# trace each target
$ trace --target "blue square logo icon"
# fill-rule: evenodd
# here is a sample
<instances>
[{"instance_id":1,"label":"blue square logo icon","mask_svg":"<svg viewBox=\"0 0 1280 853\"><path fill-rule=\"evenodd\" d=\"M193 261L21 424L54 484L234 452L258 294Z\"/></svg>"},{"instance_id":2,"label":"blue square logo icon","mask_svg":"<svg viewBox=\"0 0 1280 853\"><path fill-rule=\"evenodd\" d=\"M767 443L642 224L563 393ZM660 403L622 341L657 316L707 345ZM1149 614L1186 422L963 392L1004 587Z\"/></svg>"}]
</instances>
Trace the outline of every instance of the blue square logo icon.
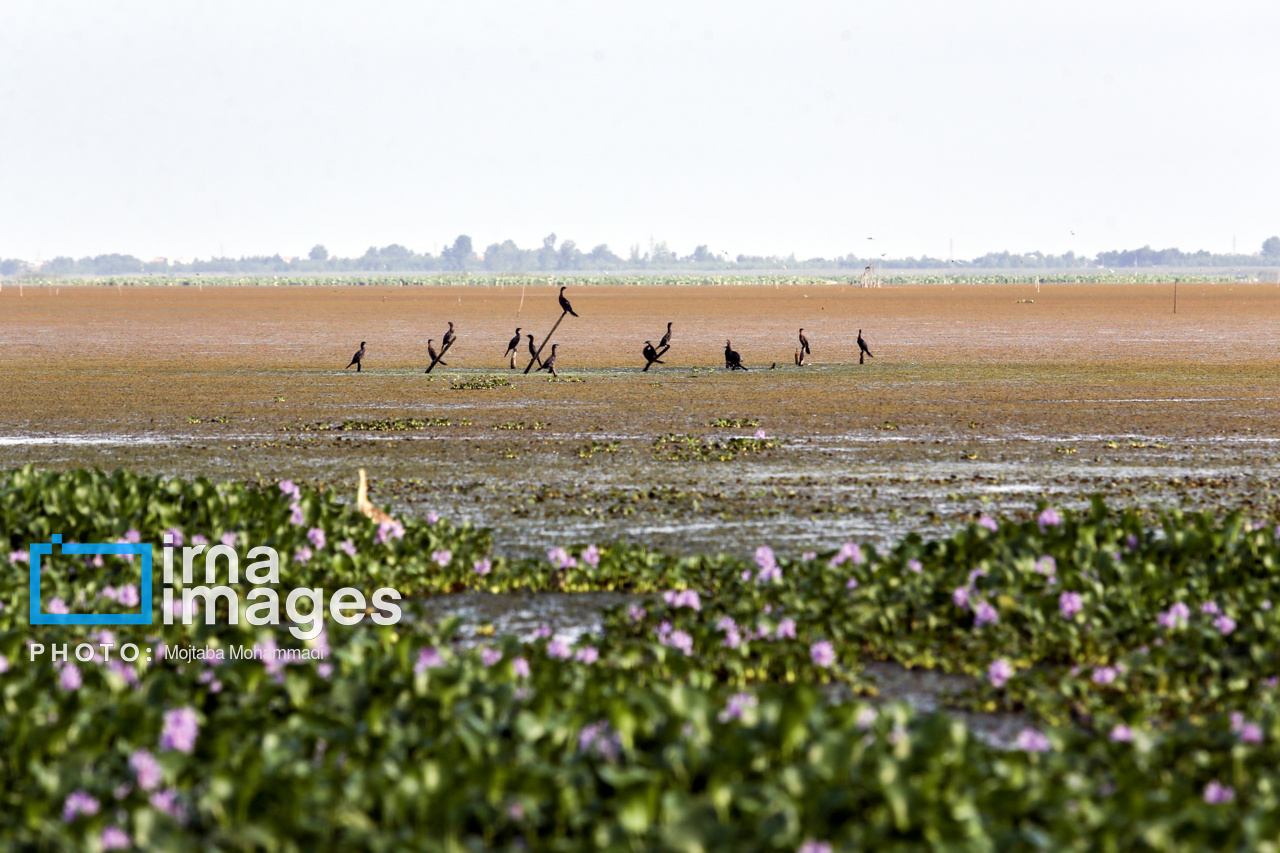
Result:
<instances>
[{"instance_id":1,"label":"blue square logo icon","mask_svg":"<svg viewBox=\"0 0 1280 853\"><path fill-rule=\"evenodd\" d=\"M34 543L30 545L30 625L153 625L152 602L152 545L148 543L62 543L62 534L53 534L49 543ZM62 555L137 555L141 557L141 580L140 585L141 613L116 614L80 613L55 614L43 613L41 605L41 561L44 556L53 556L53 545L60 545Z\"/></svg>"}]
</instances>

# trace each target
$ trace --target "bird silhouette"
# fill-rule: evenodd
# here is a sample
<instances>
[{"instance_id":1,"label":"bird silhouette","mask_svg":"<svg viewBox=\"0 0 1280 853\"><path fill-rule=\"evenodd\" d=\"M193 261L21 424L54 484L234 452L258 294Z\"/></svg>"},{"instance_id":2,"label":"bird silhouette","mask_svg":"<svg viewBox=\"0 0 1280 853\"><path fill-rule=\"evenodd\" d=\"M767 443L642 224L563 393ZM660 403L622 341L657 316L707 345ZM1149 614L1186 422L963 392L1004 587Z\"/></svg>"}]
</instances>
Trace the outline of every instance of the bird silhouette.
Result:
<instances>
[{"instance_id":1,"label":"bird silhouette","mask_svg":"<svg viewBox=\"0 0 1280 853\"><path fill-rule=\"evenodd\" d=\"M726 340L725 355L726 363L726 367L731 370L748 370L741 362L741 358L739 353L732 349L731 341Z\"/></svg>"},{"instance_id":2,"label":"bird silhouette","mask_svg":"<svg viewBox=\"0 0 1280 853\"><path fill-rule=\"evenodd\" d=\"M811 355L811 352L808 340L804 334L803 328L799 328L799 339L803 353L807 355Z\"/></svg>"},{"instance_id":3,"label":"bird silhouette","mask_svg":"<svg viewBox=\"0 0 1280 853\"><path fill-rule=\"evenodd\" d=\"M528 341L528 349L531 356L538 364L540 369L543 363L538 357L538 351L535 345L533 335L527 335Z\"/></svg>"},{"instance_id":4,"label":"bird silhouette","mask_svg":"<svg viewBox=\"0 0 1280 853\"><path fill-rule=\"evenodd\" d=\"M566 286L561 286L559 296L559 304L563 311L568 313L575 317L579 316L572 308L564 293Z\"/></svg>"},{"instance_id":5,"label":"bird silhouette","mask_svg":"<svg viewBox=\"0 0 1280 853\"><path fill-rule=\"evenodd\" d=\"M504 356L505 357L514 353L517 349L521 339L521 328L517 327L515 330L515 334L510 341Z\"/></svg>"},{"instance_id":6,"label":"bird silhouette","mask_svg":"<svg viewBox=\"0 0 1280 853\"><path fill-rule=\"evenodd\" d=\"M874 357L862 336L862 330L859 328L857 342L860 349L860 364L864 363L864 357Z\"/></svg>"},{"instance_id":7,"label":"bird silhouette","mask_svg":"<svg viewBox=\"0 0 1280 853\"><path fill-rule=\"evenodd\" d=\"M557 352L556 352L558 344L553 344L551 353L548 358L544 361L538 371L547 371L558 378L555 368L555 363L557 356Z\"/></svg>"},{"instance_id":8,"label":"bird silhouette","mask_svg":"<svg viewBox=\"0 0 1280 853\"><path fill-rule=\"evenodd\" d=\"M661 364L665 363L659 359L659 355L650 341L646 341L645 346L643 350L643 354L647 362L642 372L647 372L653 363Z\"/></svg>"},{"instance_id":9,"label":"bird silhouette","mask_svg":"<svg viewBox=\"0 0 1280 853\"><path fill-rule=\"evenodd\" d=\"M672 335L672 323L668 322L666 332L661 339L659 344L659 348L664 348L669 345Z\"/></svg>"},{"instance_id":10,"label":"bird silhouette","mask_svg":"<svg viewBox=\"0 0 1280 853\"><path fill-rule=\"evenodd\" d=\"M433 345L433 340L429 339L428 344L428 349L429 355L433 364L438 364L447 366L447 363L442 360L440 356L436 351Z\"/></svg>"},{"instance_id":11,"label":"bird silhouette","mask_svg":"<svg viewBox=\"0 0 1280 853\"><path fill-rule=\"evenodd\" d=\"M349 364L344 369L348 369L353 363L357 368L357 372L361 372L361 363L365 353L366 343L367 342L361 341L359 350L355 352Z\"/></svg>"},{"instance_id":12,"label":"bird silhouette","mask_svg":"<svg viewBox=\"0 0 1280 853\"><path fill-rule=\"evenodd\" d=\"M448 324L449 328L442 339L442 351L448 348L453 343L456 338L454 330L454 324L451 320Z\"/></svg>"}]
</instances>

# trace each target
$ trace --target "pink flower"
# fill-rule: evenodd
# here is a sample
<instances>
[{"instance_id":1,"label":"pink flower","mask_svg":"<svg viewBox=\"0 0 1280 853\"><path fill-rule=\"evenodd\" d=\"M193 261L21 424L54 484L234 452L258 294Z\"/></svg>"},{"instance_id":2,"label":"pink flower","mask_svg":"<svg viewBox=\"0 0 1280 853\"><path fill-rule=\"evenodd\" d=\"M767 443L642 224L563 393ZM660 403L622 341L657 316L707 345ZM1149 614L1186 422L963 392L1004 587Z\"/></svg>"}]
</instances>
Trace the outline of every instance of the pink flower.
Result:
<instances>
[{"instance_id":1,"label":"pink flower","mask_svg":"<svg viewBox=\"0 0 1280 853\"><path fill-rule=\"evenodd\" d=\"M628 614L633 622L637 622L644 618L647 614L646 608L633 604L628 607Z\"/></svg>"},{"instance_id":2,"label":"pink flower","mask_svg":"<svg viewBox=\"0 0 1280 853\"><path fill-rule=\"evenodd\" d=\"M428 647L420 650L414 669L415 674L420 674L426 670L441 667L445 665L444 659L438 649L434 647Z\"/></svg>"},{"instance_id":3,"label":"pink flower","mask_svg":"<svg viewBox=\"0 0 1280 853\"><path fill-rule=\"evenodd\" d=\"M806 562L814 560L817 556L816 552L812 551L807 551L802 553L801 559Z\"/></svg>"},{"instance_id":4,"label":"pink flower","mask_svg":"<svg viewBox=\"0 0 1280 853\"><path fill-rule=\"evenodd\" d=\"M491 571L492 564L489 559L485 558L474 562L473 566L476 573L481 577L488 575Z\"/></svg>"},{"instance_id":5,"label":"pink flower","mask_svg":"<svg viewBox=\"0 0 1280 853\"><path fill-rule=\"evenodd\" d=\"M727 702L725 707L717 716L718 720L723 723L733 720L740 720L746 710L757 707L759 702L757 697L749 693L739 692L731 696Z\"/></svg>"},{"instance_id":6,"label":"pink flower","mask_svg":"<svg viewBox=\"0 0 1280 853\"><path fill-rule=\"evenodd\" d=\"M88 794L82 788L70 793L65 801L62 814L63 822L71 822L81 815L88 816L94 815L99 811L100 805L98 800Z\"/></svg>"},{"instance_id":7,"label":"pink flower","mask_svg":"<svg viewBox=\"0 0 1280 853\"><path fill-rule=\"evenodd\" d=\"M1166 629L1173 629L1186 627L1190 613L1188 606L1182 602L1176 602L1167 610L1158 616L1157 621L1160 626Z\"/></svg>"},{"instance_id":8,"label":"pink flower","mask_svg":"<svg viewBox=\"0 0 1280 853\"><path fill-rule=\"evenodd\" d=\"M1061 525L1062 519L1059 513L1054 508L1047 508L1038 515L1038 523L1042 533L1048 528Z\"/></svg>"},{"instance_id":9,"label":"pink flower","mask_svg":"<svg viewBox=\"0 0 1280 853\"><path fill-rule=\"evenodd\" d=\"M865 563L865 557L859 545L854 542L846 542L841 547L839 551L830 561L830 566L835 567L842 565L845 561L852 561L856 566Z\"/></svg>"},{"instance_id":10,"label":"pink flower","mask_svg":"<svg viewBox=\"0 0 1280 853\"><path fill-rule=\"evenodd\" d=\"M278 485L281 493L295 501L299 500L301 496L300 489L296 486L292 480L281 480Z\"/></svg>"},{"instance_id":11,"label":"pink flower","mask_svg":"<svg viewBox=\"0 0 1280 853\"><path fill-rule=\"evenodd\" d=\"M199 728L194 708L184 707L164 712L163 718L163 726L161 738L161 748L168 750L177 750L188 754L193 752Z\"/></svg>"},{"instance_id":12,"label":"pink flower","mask_svg":"<svg viewBox=\"0 0 1280 853\"><path fill-rule=\"evenodd\" d=\"M128 849L132 844L131 839L127 833L119 827L113 825L107 827L101 832L99 840L102 847L105 850Z\"/></svg>"},{"instance_id":13,"label":"pink flower","mask_svg":"<svg viewBox=\"0 0 1280 853\"><path fill-rule=\"evenodd\" d=\"M1210 615L1215 615L1221 613L1219 606L1214 601L1207 601L1202 604L1200 609L1203 614Z\"/></svg>"},{"instance_id":14,"label":"pink flower","mask_svg":"<svg viewBox=\"0 0 1280 853\"><path fill-rule=\"evenodd\" d=\"M339 548L350 557L354 558L357 552L357 550L352 540L348 539L339 544Z\"/></svg>"},{"instance_id":15,"label":"pink flower","mask_svg":"<svg viewBox=\"0 0 1280 853\"><path fill-rule=\"evenodd\" d=\"M512 661L513 672L519 677L527 679L530 675L530 666L528 661L522 657L518 657Z\"/></svg>"},{"instance_id":16,"label":"pink flower","mask_svg":"<svg viewBox=\"0 0 1280 853\"><path fill-rule=\"evenodd\" d=\"M450 550L446 549L443 549L432 552L432 559L442 568L448 566L452 560L452 554Z\"/></svg>"},{"instance_id":17,"label":"pink flower","mask_svg":"<svg viewBox=\"0 0 1280 853\"><path fill-rule=\"evenodd\" d=\"M682 652L687 656L692 655L692 648L693 644L692 637L684 631L674 630L666 633L659 638L660 643L669 647L674 648Z\"/></svg>"},{"instance_id":18,"label":"pink flower","mask_svg":"<svg viewBox=\"0 0 1280 853\"><path fill-rule=\"evenodd\" d=\"M993 532L998 531L999 526L995 519L985 513L979 517L978 525Z\"/></svg>"},{"instance_id":19,"label":"pink flower","mask_svg":"<svg viewBox=\"0 0 1280 853\"><path fill-rule=\"evenodd\" d=\"M486 647L481 650L481 661L487 667L491 667L500 661L504 654L499 650Z\"/></svg>"},{"instance_id":20,"label":"pink flower","mask_svg":"<svg viewBox=\"0 0 1280 853\"><path fill-rule=\"evenodd\" d=\"M299 503L292 503L290 506L291 515L290 516L290 523L295 526L302 526L305 522L305 515Z\"/></svg>"},{"instance_id":21,"label":"pink flower","mask_svg":"<svg viewBox=\"0 0 1280 853\"><path fill-rule=\"evenodd\" d=\"M864 731L869 730L875 723L878 717L878 713L875 708L868 706L863 706L858 711L855 718L855 724L858 729Z\"/></svg>"},{"instance_id":22,"label":"pink flower","mask_svg":"<svg viewBox=\"0 0 1280 853\"><path fill-rule=\"evenodd\" d=\"M150 791L158 788L163 779L163 774L161 766L157 759L148 751L139 749L134 751L130 756L129 761L130 768L134 771L138 786L144 790Z\"/></svg>"},{"instance_id":23,"label":"pink flower","mask_svg":"<svg viewBox=\"0 0 1280 853\"><path fill-rule=\"evenodd\" d=\"M1059 598L1059 606L1062 616L1069 619L1081 611L1082 607L1082 598L1079 593L1071 592L1063 592Z\"/></svg>"},{"instance_id":24,"label":"pink flower","mask_svg":"<svg viewBox=\"0 0 1280 853\"><path fill-rule=\"evenodd\" d=\"M172 547L182 547L185 541L182 531L176 528L170 528L164 532L164 536L169 537Z\"/></svg>"},{"instance_id":25,"label":"pink flower","mask_svg":"<svg viewBox=\"0 0 1280 853\"><path fill-rule=\"evenodd\" d=\"M583 551L581 557L584 562L593 568L598 568L600 557L600 553L598 548L595 544L591 544Z\"/></svg>"},{"instance_id":26,"label":"pink flower","mask_svg":"<svg viewBox=\"0 0 1280 853\"><path fill-rule=\"evenodd\" d=\"M301 546L296 550L294 557L294 561L302 565L306 565L309 562L313 555L312 549L307 546Z\"/></svg>"},{"instance_id":27,"label":"pink flower","mask_svg":"<svg viewBox=\"0 0 1280 853\"><path fill-rule=\"evenodd\" d=\"M796 639L796 623L794 619L788 618L784 618L777 626L775 635L777 639Z\"/></svg>"},{"instance_id":28,"label":"pink flower","mask_svg":"<svg viewBox=\"0 0 1280 853\"><path fill-rule=\"evenodd\" d=\"M592 646L588 646L579 650L576 655L576 659L580 662L588 665L593 664L597 661L599 657L598 650Z\"/></svg>"},{"instance_id":29,"label":"pink flower","mask_svg":"<svg viewBox=\"0 0 1280 853\"><path fill-rule=\"evenodd\" d=\"M1039 573L1046 576L1054 576L1056 573L1056 560L1051 556L1046 555L1039 558L1035 565L1035 570Z\"/></svg>"},{"instance_id":30,"label":"pink flower","mask_svg":"<svg viewBox=\"0 0 1280 853\"><path fill-rule=\"evenodd\" d=\"M997 610L987 601L981 600L974 606L975 622L975 627L981 627L989 624L993 624L997 623L999 618Z\"/></svg>"},{"instance_id":31,"label":"pink flower","mask_svg":"<svg viewBox=\"0 0 1280 853\"><path fill-rule=\"evenodd\" d=\"M27 551L17 550L9 552L9 560L11 564L25 563L29 562L29 554Z\"/></svg>"},{"instance_id":32,"label":"pink flower","mask_svg":"<svg viewBox=\"0 0 1280 853\"><path fill-rule=\"evenodd\" d=\"M151 794L149 801L150 805L157 810L181 822L185 822L186 818L185 810L177 803L177 791L173 789L168 789Z\"/></svg>"},{"instance_id":33,"label":"pink flower","mask_svg":"<svg viewBox=\"0 0 1280 853\"><path fill-rule=\"evenodd\" d=\"M559 569L573 568L577 566L577 560L569 555L563 547L555 547L548 550L547 554L547 558L554 568Z\"/></svg>"},{"instance_id":34,"label":"pink flower","mask_svg":"<svg viewBox=\"0 0 1280 853\"><path fill-rule=\"evenodd\" d=\"M434 525L438 522L440 518L438 514L434 511L430 511L427 516L427 520L429 525Z\"/></svg>"},{"instance_id":35,"label":"pink flower","mask_svg":"<svg viewBox=\"0 0 1280 853\"><path fill-rule=\"evenodd\" d=\"M616 761L620 754L621 744L620 740L607 721L600 721L584 727L580 732L579 739L579 751L583 753L593 753L609 761Z\"/></svg>"},{"instance_id":36,"label":"pink flower","mask_svg":"<svg viewBox=\"0 0 1280 853\"><path fill-rule=\"evenodd\" d=\"M80 671L76 665L71 663L65 663L60 668L59 686L63 690L69 692L77 691L82 685L82 677Z\"/></svg>"},{"instance_id":37,"label":"pink flower","mask_svg":"<svg viewBox=\"0 0 1280 853\"><path fill-rule=\"evenodd\" d=\"M1110 734L1110 740L1114 742L1132 742L1134 736L1131 728L1124 724L1117 724L1112 730Z\"/></svg>"},{"instance_id":38,"label":"pink flower","mask_svg":"<svg viewBox=\"0 0 1280 853\"><path fill-rule=\"evenodd\" d=\"M906 566L909 570L915 573L922 573L923 566L920 560L912 559L907 562Z\"/></svg>"},{"instance_id":39,"label":"pink flower","mask_svg":"<svg viewBox=\"0 0 1280 853\"><path fill-rule=\"evenodd\" d=\"M192 546L208 545L209 541L206 537L200 534L197 534L192 537Z\"/></svg>"},{"instance_id":40,"label":"pink flower","mask_svg":"<svg viewBox=\"0 0 1280 853\"><path fill-rule=\"evenodd\" d=\"M828 842L811 838L807 838L798 849L796 853L832 853L832 845Z\"/></svg>"},{"instance_id":41,"label":"pink flower","mask_svg":"<svg viewBox=\"0 0 1280 853\"><path fill-rule=\"evenodd\" d=\"M970 601L970 591L968 587L957 587L952 594L953 603L958 607L964 609L968 609Z\"/></svg>"},{"instance_id":42,"label":"pink flower","mask_svg":"<svg viewBox=\"0 0 1280 853\"><path fill-rule=\"evenodd\" d=\"M998 658L991 663L988 669L988 680L995 688L1003 688L1008 679L1013 676L1014 670L1007 660L1002 658Z\"/></svg>"},{"instance_id":43,"label":"pink flower","mask_svg":"<svg viewBox=\"0 0 1280 853\"><path fill-rule=\"evenodd\" d=\"M813 644L810 649L810 655L814 664L827 669L835 663L836 657L832 644L828 641L823 640Z\"/></svg>"},{"instance_id":44,"label":"pink flower","mask_svg":"<svg viewBox=\"0 0 1280 853\"><path fill-rule=\"evenodd\" d=\"M1204 801L1208 804L1215 805L1230 802L1235 799L1235 793L1233 789L1220 783L1216 780L1212 780L1205 788L1203 794Z\"/></svg>"},{"instance_id":45,"label":"pink flower","mask_svg":"<svg viewBox=\"0 0 1280 853\"><path fill-rule=\"evenodd\" d=\"M856 578L850 577L846 583L846 589L852 590L858 588L859 584Z\"/></svg>"},{"instance_id":46,"label":"pink flower","mask_svg":"<svg viewBox=\"0 0 1280 853\"><path fill-rule=\"evenodd\" d=\"M555 659L565 660L571 657L572 653L569 643L561 639L554 639L547 644L546 651L548 656Z\"/></svg>"},{"instance_id":47,"label":"pink flower","mask_svg":"<svg viewBox=\"0 0 1280 853\"><path fill-rule=\"evenodd\" d=\"M317 527L313 527L307 532L307 537L314 548L321 550L325 548L327 541L325 531L321 528Z\"/></svg>"},{"instance_id":48,"label":"pink flower","mask_svg":"<svg viewBox=\"0 0 1280 853\"><path fill-rule=\"evenodd\" d=\"M1226 615L1220 615L1213 622L1214 626L1225 636L1231 634L1237 626L1236 620Z\"/></svg>"},{"instance_id":49,"label":"pink flower","mask_svg":"<svg viewBox=\"0 0 1280 853\"><path fill-rule=\"evenodd\" d=\"M224 532L220 538L220 544L224 545L231 548L235 547L237 543L237 534L234 532Z\"/></svg>"},{"instance_id":50,"label":"pink flower","mask_svg":"<svg viewBox=\"0 0 1280 853\"><path fill-rule=\"evenodd\" d=\"M1094 683L1100 685L1110 685L1116 680L1118 673L1116 668L1108 666L1094 668L1091 679Z\"/></svg>"},{"instance_id":51,"label":"pink flower","mask_svg":"<svg viewBox=\"0 0 1280 853\"><path fill-rule=\"evenodd\" d=\"M47 611L51 614L69 614L69 609L65 602L60 597L56 597L51 600Z\"/></svg>"},{"instance_id":52,"label":"pink flower","mask_svg":"<svg viewBox=\"0 0 1280 853\"><path fill-rule=\"evenodd\" d=\"M1024 728L1017 737L1016 742L1017 747L1026 752L1048 752L1051 748L1051 741L1041 732L1032 728Z\"/></svg>"},{"instance_id":53,"label":"pink flower","mask_svg":"<svg viewBox=\"0 0 1280 853\"><path fill-rule=\"evenodd\" d=\"M392 539L402 539L405 534L405 529L400 522L394 520L380 522L375 540L376 544L389 544Z\"/></svg>"},{"instance_id":54,"label":"pink flower","mask_svg":"<svg viewBox=\"0 0 1280 853\"><path fill-rule=\"evenodd\" d=\"M762 429L758 429L754 436L758 440L763 440L767 438L766 430Z\"/></svg>"},{"instance_id":55,"label":"pink flower","mask_svg":"<svg viewBox=\"0 0 1280 853\"><path fill-rule=\"evenodd\" d=\"M669 591L663 594L663 601L673 608L687 607L696 611L701 611L701 603L699 594L693 590L685 590L681 591Z\"/></svg>"}]
</instances>

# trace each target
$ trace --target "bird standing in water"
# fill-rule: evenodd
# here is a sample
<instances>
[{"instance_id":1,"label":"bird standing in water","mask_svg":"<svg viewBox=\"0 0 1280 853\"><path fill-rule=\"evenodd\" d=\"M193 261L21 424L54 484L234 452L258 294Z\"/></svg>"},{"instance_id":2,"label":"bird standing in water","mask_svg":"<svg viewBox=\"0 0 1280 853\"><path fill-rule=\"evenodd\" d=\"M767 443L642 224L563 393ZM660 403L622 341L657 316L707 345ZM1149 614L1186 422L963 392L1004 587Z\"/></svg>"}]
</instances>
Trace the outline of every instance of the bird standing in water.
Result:
<instances>
[{"instance_id":1,"label":"bird standing in water","mask_svg":"<svg viewBox=\"0 0 1280 853\"><path fill-rule=\"evenodd\" d=\"M443 361L437 353L433 345L433 340L429 339L428 344L428 349L429 355L433 364L438 364L447 366L447 363Z\"/></svg>"},{"instance_id":2,"label":"bird standing in water","mask_svg":"<svg viewBox=\"0 0 1280 853\"><path fill-rule=\"evenodd\" d=\"M558 378L555 368L555 363L557 355L556 351L558 344L553 344L551 353L539 369L541 371L545 370Z\"/></svg>"},{"instance_id":3,"label":"bird standing in water","mask_svg":"<svg viewBox=\"0 0 1280 853\"><path fill-rule=\"evenodd\" d=\"M732 349L730 340L726 340L725 354L726 364L726 368L733 370L748 370L741 362L741 358L739 353Z\"/></svg>"},{"instance_id":4,"label":"bird standing in water","mask_svg":"<svg viewBox=\"0 0 1280 853\"><path fill-rule=\"evenodd\" d=\"M860 349L860 355L859 362L860 364L864 363L864 356L869 357L874 357L862 336L862 330L859 328L857 342Z\"/></svg>"},{"instance_id":5,"label":"bird standing in water","mask_svg":"<svg viewBox=\"0 0 1280 853\"><path fill-rule=\"evenodd\" d=\"M659 354L655 349L650 341L646 341L645 346L643 350L643 354L647 362L642 372L647 372L653 363L661 364L665 363L659 359Z\"/></svg>"},{"instance_id":6,"label":"bird standing in water","mask_svg":"<svg viewBox=\"0 0 1280 853\"><path fill-rule=\"evenodd\" d=\"M669 346L672 335L672 323L668 321L666 332L661 339L659 344L659 348L665 348Z\"/></svg>"},{"instance_id":7,"label":"bird standing in water","mask_svg":"<svg viewBox=\"0 0 1280 853\"><path fill-rule=\"evenodd\" d=\"M574 311L564 294L566 287L561 285L559 297L559 304L563 311L568 313L575 317L579 316Z\"/></svg>"},{"instance_id":8,"label":"bird standing in water","mask_svg":"<svg viewBox=\"0 0 1280 853\"><path fill-rule=\"evenodd\" d=\"M454 324L451 320L448 324L449 328L442 339L442 351L447 349L452 344L456 338L454 330Z\"/></svg>"},{"instance_id":9,"label":"bird standing in water","mask_svg":"<svg viewBox=\"0 0 1280 853\"><path fill-rule=\"evenodd\" d=\"M355 352L349 364L344 369L348 369L353 363L357 368L357 372L361 372L361 363L365 353L366 343L367 342L361 341L359 350Z\"/></svg>"},{"instance_id":10,"label":"bird standing in water","mask_svg":"<svg viewBox=\"0 0 1280 853\"><path fill-rule=\"evenodd\" d=\"M532 334L527 335L528 341L528 349L531 356L538 364L541 370L542 364L538 357L538 351Z\"/></svg>"}]
</instances>

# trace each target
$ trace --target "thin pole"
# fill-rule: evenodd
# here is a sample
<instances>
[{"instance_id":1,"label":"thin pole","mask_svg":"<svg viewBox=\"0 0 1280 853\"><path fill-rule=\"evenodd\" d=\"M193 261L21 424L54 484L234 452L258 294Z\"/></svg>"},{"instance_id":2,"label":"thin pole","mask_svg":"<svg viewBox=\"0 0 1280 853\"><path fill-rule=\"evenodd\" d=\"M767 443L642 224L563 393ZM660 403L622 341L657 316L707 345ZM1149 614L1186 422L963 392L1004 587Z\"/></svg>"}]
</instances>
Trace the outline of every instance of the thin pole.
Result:
<instances>
[{"instance_id":1,"label":"thin pole","mask_svg":"<svg viewBox=\"0 0 1280 853\"><path fill-rule=\"evenodd\" d=\"M1177 312L1177 283L1175 280L1174 287L1173 312L1175 315Z\"/></svg>"},{"instance_id":2,"label":"thin pole","mask_svg":"<svg viewBox=\"0 0 1280 853\"><path fill-rule=\"evenodd\" d=\"M525 290L527 286L527 277L522 282L522 288L520 304L519 304L517 312L517 318L519 318L522 308L525 295Z\"/></svg>"},{"instance_id":3,"label":"thin pole","mask_svg":"<svg viewBox=\"0 0 1280 853\"><path fill-rule=\"evenodd\" d=\"M528 374L536 361L540 363L540 355L543 350L560 324L568 313L566 310L557 321L542 343L524 371L524 374Z\"/></svg>"}]
</instances>

